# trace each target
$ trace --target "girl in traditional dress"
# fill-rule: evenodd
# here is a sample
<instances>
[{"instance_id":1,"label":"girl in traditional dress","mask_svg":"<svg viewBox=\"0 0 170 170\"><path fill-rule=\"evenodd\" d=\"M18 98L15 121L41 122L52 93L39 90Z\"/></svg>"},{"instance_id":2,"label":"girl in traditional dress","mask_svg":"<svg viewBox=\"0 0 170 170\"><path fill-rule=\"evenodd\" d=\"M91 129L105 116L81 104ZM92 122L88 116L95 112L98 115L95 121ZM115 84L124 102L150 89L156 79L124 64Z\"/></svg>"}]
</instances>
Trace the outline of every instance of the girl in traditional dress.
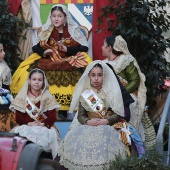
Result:
<instances>
[{"instance_id":1,"label":"girl in traditional dress","mask_svg":"<svg viewBox=\"0 0 170 170\"><path fill-rule=\"evenodd\" d=\"M58 146L60 139L59 130L55 127L54 123L56 122L57 118L57 113L60 107L59 105L49 91L49 87L44 73L42 70L36 68L32 70L29 74L28 78L20 91L13 101L10 106L10 108L16 115L16 121L18 125L11 130L11 132L19 133L19 135L25 137L29 140L41 146L51 148L53 157L54 158L56 157L58 150Z\"/></svg>"},{"instance_id":2,"label":"girl in traditional dress","mask_svg":"<svg viewBox=\"0 0 170 170\"><path fill-rule=\"evenodd\" d=\"M11 73L10 69L7 64L4 60L5 54L4 50L3 45L4 44L0 43L0 131L8 131L8 132L15 126L16 126L15 118L15 114L13 113L9 110L9 106L11 102L13 99L12 95L10 93L9 86L11 82Z\"/></svg>"},{"instance_id":3,"label":"girl in traditional dress","mask_svg":"<svg viewBox=\"0 0 170 170\"><path fill-rule=\"evenodd\" d=\"M81 31L78 25L72 18L66 6L58 4L53 6L51 10L48 18L46 23L42 27L42 29L38 37L37 44L32 48L34 53L24 61L20 65L14 74L12 78L12 83L10 87L13 94L17 94L21 88L25 81L29 71L34 68L37 67L44 71L48 82L50 86L49 88L51 93L55 98L60 105L61 106L60 110L65 111L69 110L70 103L75 86L81 76L84 69L92 59L84 52L88 52L88 46L87 41L84 35Z\"/></svg>"},{"instance_id":4,"label":"girl in traditional dress","mask_svg":"<svg viewBox=\"0 0 170 170\"><path fill-rule=\"evenodd\" d=\"M74 111L78 106L78 114L77 118L80 124L70 130L62 141L59 149L60 163L70 170L101 170L105 168L109 168L110 162L114 160L116 155L121 155L124 159L127 153L130 154L128 146L132 145L130 135L135 134L136 136L138 155L141 156L144 154L144 150L141 138L140 137L132 126L127 123L123 118L125 117L124 105L123 101L122 94L119 83L115 75L108 65L101 61L96 60L89 65L86 69L79 81L76 87L71 104L70 108L70 112Z\"/></svg>"},{"instance_id":5,"label":"girl in traditional dress","mask_svg":"<svg viewBox=\"0 0 170 170\"><path fill-rule=\"evenodd\" d=\"M155 144L156 135L152 124L146 112L144 112L146 101L146 96L145 77L143 73L142 73L136 60L130 53L126 42L122 37L121 35L116 36L112 35L114 36L109 36L105 38L102 48L102 52L103 56L108 57L103 61L107 63L108 63L112 66L119 78L121 82L129 93L130 93L133 98L135 102L134 103L130 105L131 114L131 118L130 121L140 133L143 137L142 137L145 142L145 146L149 147Z\"/></svg>"}]
</instances>

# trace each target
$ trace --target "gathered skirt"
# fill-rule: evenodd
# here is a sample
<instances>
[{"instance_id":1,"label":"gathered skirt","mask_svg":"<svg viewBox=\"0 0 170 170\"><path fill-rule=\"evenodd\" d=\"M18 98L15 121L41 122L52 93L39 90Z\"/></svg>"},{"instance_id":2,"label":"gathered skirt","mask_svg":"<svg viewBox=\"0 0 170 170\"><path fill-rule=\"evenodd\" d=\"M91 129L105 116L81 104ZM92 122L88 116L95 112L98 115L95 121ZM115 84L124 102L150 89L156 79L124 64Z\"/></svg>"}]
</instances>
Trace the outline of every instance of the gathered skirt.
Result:
<instances>
[{"instance_id":1,"label":"gathered skirt","mask_svg":"<svg viewBox=\"0 0 170 170\"><path fill-rule=\"evenodd\" d=\"M126 150L125 146L121 141L119 138L119 132L113 127L108 125L94 126L83 125L79 125L79 126L70 129L65 137L62 141L59 147L59 151L58 155L60 156L60 164L63 165L70 170L103 170L103 168L109 168L111 162L115 159L116 155L121 155L122 158L126 157Z\"/></svg>"},{"instance_id":2,"label":"gathered skirt","mask_svg":"<svg viewBox=\"0 0 170 170\"><path fill-rule=\"evenodd\" d=\"M56 129L52 127L49 129L45 126L34 126L20 125L22 126L17 126L12 129L11 132L17 133L21 136L26 138L34 143L38 144L39 146L46 147L50 148L52 152L53 160L57 156L59 144L61 139L59 134Z\"/></svg>"}]
</instances>

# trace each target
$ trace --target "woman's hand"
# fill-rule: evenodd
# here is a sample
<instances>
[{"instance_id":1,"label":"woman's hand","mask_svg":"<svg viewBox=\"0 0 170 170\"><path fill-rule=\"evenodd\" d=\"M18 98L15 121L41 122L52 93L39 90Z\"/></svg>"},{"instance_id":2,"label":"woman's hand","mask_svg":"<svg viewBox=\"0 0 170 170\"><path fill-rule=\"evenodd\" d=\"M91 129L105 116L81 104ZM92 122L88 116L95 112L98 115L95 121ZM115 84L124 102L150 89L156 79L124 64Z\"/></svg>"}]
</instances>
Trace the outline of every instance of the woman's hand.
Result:
<instances>
[{"instance_id":1,"label":"woman's hand","mask_svg":"<svg viewBox=\"0 0 170 170\"><path fill-rule=\"evenodd\" d=\"M59 51L67 52L67 47L62 43L58 43Z\"/></svg>"},{"instance_id":2,"label":"woman's hand","mask_svg":"<svg viewBox=\"0 0 170 170\"><path fill-rule=\"evenodd\" d=\"M92 126L106 125L108 124L108 120L107 119L103 119L95 118L96 119L92 119L87 121L87 125Z\"/></svg>"},{"instance_id":3,"label":"woman's hand","mask_svg":"<svg viewBox=\"0 0 170 170\"><path fill-rule=\"evenodd\" d=\"M45 50L43 55L50 55L54 52L53 51L52 49L48 49L46 50Z\"/></svg>"}]
</instances>

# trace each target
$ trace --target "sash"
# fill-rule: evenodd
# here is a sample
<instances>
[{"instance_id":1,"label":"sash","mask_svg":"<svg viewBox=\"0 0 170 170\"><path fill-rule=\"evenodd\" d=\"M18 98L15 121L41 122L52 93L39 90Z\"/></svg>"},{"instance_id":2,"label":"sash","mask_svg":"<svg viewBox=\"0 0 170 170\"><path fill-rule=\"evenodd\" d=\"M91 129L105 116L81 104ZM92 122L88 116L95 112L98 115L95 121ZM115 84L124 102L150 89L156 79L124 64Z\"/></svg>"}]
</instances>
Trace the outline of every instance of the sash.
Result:
<instances>
[{"instance_id":1,"label":"sash","mask_svg":"<svg viewBox=\"0 0 170 170\"><path fill-rule=\"evenodd\" d=\"M48 39L50 36L53 29L52 27L51 29L47 30L42 33L41 37L40 41L41 39L40 44L41 46L46 49L52 49L53 51L53 52L50 56L51 60L53 61L57 61L62 60L62 59L57 49L56 48L51 46L47 44L48 40Z\"/></svg>"},{"instance_id":2,"label":"sash","mask_svg":"<svg viewBox=\"0 0 170 170\"><path fill-rule=\"evenodd\" d=\"M42 123L47 117L44 113L40 113L40 109L34 104L32 103L28 97L26 99L26 111L27 113L30 117L31 118L38 121Z\"/></svg>"},{"instance_id":3,"label":"sash","mask_svg":"<svg viewBox=\"0 0 170 170\"><path fill-rule=\"evenodd\" d=\"M113 127L117 130L119 131L119 137L122 142L126 147L127 155L130 156L131 141L132 143L132 140L134 144L138 155L138 157L142 158L141 157L145 154L145 150L143 142L141 137L134 127L129 123L122 119L120 122L114 124Z\"/></svg>"},{"instance_id":4,"label":"sash","mask_svg":"<svg viewBox=\"0 0 170 170\"><path fill-rule=\"evenodd\" d=\"M101 118L105 118L105 117L107 113L106 108L105 109L104 104L100 98L95 94L93 90L89 89L85 90L81 95L81 96L85 101L88 106L93 110L93 112L97 113Z\"/></svg>"}]
</instances>

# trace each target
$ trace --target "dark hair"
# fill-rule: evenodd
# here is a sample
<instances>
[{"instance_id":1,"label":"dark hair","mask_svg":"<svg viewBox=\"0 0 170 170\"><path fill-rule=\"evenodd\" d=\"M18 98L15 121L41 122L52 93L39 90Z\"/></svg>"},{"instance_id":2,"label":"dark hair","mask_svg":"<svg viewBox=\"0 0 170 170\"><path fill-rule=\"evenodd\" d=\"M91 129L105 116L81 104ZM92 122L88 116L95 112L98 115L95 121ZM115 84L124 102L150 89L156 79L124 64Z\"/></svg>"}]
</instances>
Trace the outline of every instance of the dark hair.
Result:
<instances>
[{"instance_id":1,"label":"dark hair","mask_svg":"<svg viewBox=\"0 0 170 170\"><path fill-rule=\"evenodd\" d=\"M52 12L56 10L56 11L60 11L66 16L65 12L64 12L62 7L60 6L56 6L52 8L51 11L51 15L52 13Z\"/></svg>"},{"instance_id":2,"label":"dark hair","mask_svg":"<svg viewBox=\"0 0 170 170\"><path fill-rule=\"evenodd\" d=\"M98 63L96 63L90 71L89 74L93 68L98 67L102 69L103 69L102 65Z\"/></svg>"},{"instance_id":3,"label":"dark hair","mask_svg":"<svg viewBox=\"0 0 170 170\"><path fill-rule=\"evenodd\" d=\"M99 67L103 69L102 65L98 63L96 64L95 64L93 68L95 67Z\"/></svg>"},{"instance_id":4,"label":"dark hair","mask_svg":"<svg viewBox=\"0 0 170 170\"><path fill-rule=\"evenodd\" d=\"M113 49L113 44L114 46L116 36L112 35L113 36L106 37L105 40L107 44L107 45L112 47L112 50L113 54L118 55L124 54L122 53L124 52L117 51Z\"/></svg>"},{"instance_id":5,"label":"dark hair","mask_svg":"<svg viewBox=\"0 0 170 170\"><path fill-rule=\"evenodd\" d=\"M31 71L30 71L29 75L29 79L31 79L31 76L35 73L39 73L43 75L43 82L44 80L44 72L40 69L36 68L34 69Z\"/></svg>"}]
</instances>

